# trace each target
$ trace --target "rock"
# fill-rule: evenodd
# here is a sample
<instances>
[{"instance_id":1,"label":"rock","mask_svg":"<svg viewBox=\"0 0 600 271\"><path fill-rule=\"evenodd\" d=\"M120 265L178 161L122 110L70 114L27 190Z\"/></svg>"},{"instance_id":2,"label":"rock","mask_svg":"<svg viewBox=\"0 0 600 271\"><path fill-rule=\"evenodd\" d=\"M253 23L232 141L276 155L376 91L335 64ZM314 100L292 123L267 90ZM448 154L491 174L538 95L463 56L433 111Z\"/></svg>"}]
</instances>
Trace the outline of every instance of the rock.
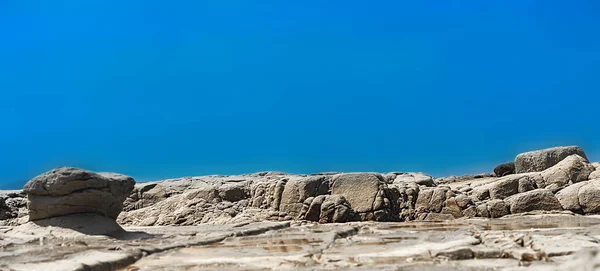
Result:
<instances>
[{"instance_id":1,"label":"rock","mask_svg":"<svg viewBox=\"0 0 600 271\"><path fill-rule=\"evenodd\" d=\"M404 174L397 175L393 183L402 183L402 182L406 183L413 182L419 185L425 186L428 187L434 187L435 185L433 178L431 176L421 173L402 173Z\"/></svg>"},{"instance_id":2,"label":"rock","mask_svg":"<svg viewBox=\"0 0 600 271\"><path fill-rule=\"evenodd\" d=\"M308 198L303 204L303 207L300 213L299 218L301 220L315 221L315 222L319 221L320 217L321 210L321 206L324 201L326 196L324 195L320 195L320 196Z\"/></svg>"},{"instance_id":3,"label":"rock","mask_svg":"<svg viewBox=\"0 0 600 271\"><path fill-rule=\"evenodd\" d=\"M555 165L541 172L541 178L536 179L537 187L542 188L547 188L552 189L548 186L553 186L554 190L558 190L565 186L587 180L589 176L595 169L587 160L587 159L578 155L572 155L567 157Z\"/></svg>"},{"instance_id":4,"label":"rock","mask_svg":"<svg viewBox=\"0 0 600 271\"><path fill-rule=\"evenodd\" d=\"M29 220L36 220L76 213L97 213L115 219L123 209L123 202L133 189L135 182L132 178L124 175L112 173L97 173L75 168L58 168L36 177L28 182L24 187L24 191L28 196Z\"/></svg>"},{"instance_id":5,"label":"rock","mask_svg":"<svg viewBox=\"0 0 600 271\"><path fill-rule=\"evenodd\" d=\"M496 177L495 174L489 173L483 173L481 174L475 174L460 176L452 176L440 178L437 178L433 181L437 184L446 184L458 182L470 181L479 179L483 179L492 177Z\"/></svg>"},{"instance_id":6,"label":"rock","mask_svg":"<svg viewBox=\"0 0 600 271\"><path fill-rule=\"evenodd\" d=\"M319 223L340 223L347 222L355 220L355 214L347 200L343 196L339 195L326 195L321 205L319 219Z\"/></svg>"},{"instance_id":7,"label":"rock","mask_svg":"<svg viewBox=\"0 0 600 271\"><path fill-rule=\"evenodd\" d=\"M488 202L487 205L489 216L492 218L498 218L509 214L509 211L504 201L499 199L495 199Z\"/></svg>"},{"instance_id":8,"label":"rock","mask_svg":"<svg viewBox=\"0 0 600 271\"><path fill-rule=\"evenodd\" d=\"M445 258L449 260L465 260L474 258L474 254L471 248L469 247L456 247L458 248L453 248L447 249L443 251L438 252L435 256Z\"/></svg>"},{"instance_id":9,"label":"rock","mask_svg":"<svg viewBox=\"0 0 600 271\"><path fill-rule=\"evenodd\" d=\"M579 203L579 199L578 196L580 188L588 183L587 181L571 185L557 192L555 195L564 210L569 210L577 213L581 212L581 207Z\"/></svg>"},{"instance_id":10,"label":"rock","mask_svg":"<svg viewBox=\"0 0 600 271\"><path fill-rule=\"evenodd\" d=\"M453 220L455 219L453 215L449 214L435 213L422 213L418 215L417 220L428 221L444 221Z\"/></svg>"},{"instance_id":11,"label":"rock","mask_svg":"<svg viewBox=\"0 0 600 271\"><path fill-rule=\"evenodd\" d=\"M514 214L538 210L550 211L555 210L562 210L562 206L558 200L552 192L546 189L538 189L526 192L517 194L509 197L504 200L510 209L510 213Z\"/></svg>"},{"instance_id":12,"label":"rock","mask_svg":"<svg viewBox=\"0 0 600 271\"><path fill-rule=\"evenodd\" d=\"M519 179L526 176L518 175L507 176L502 178L490 185L489 189L490 199L503 199L510 196L518 193L519 185Z\"/></svg>"},{"instance_id":13,"label":"rock","mask_svg":"<svg viewBox=\"0 0 600 271\"><path fill-rule=\"evenodd\" d=\"M279 210L293 215L297 216L302 209L304 201L308 198L317 196L327 194L329 189L329 176L311 176L307 177L292 179L287 182L283 191Z\"/></svg>"},{"instance_id":14,"label":"rock","mask_svg":"<svg viewBox=\"0 0 600 271\"><path fill-rule=\"evenodd\" d=\"M24 193L21 191L14 191L6 192L0 191L0 220L6 220L11 219L18 218L20 213L22 209L26 208L26 201Z\"/></svg>"},{"instance_id":15,"label":"rock","mask_svg":"<svg viewBox=\"0 0 600 271\"><path fill-rule=\"evenodd\" d=\"M586 184L579 188L578 195L578 200L581 207L584 213L589 214L595 214L600 213L600 180L596 179L597 180L590 181Z\"/></svg>"},{"instance_id":16,"label":"rock","mask_svg":"<svg viewBox=\"0 0 600 271\"><path fill-rule=\"evenodd\" d=\"M582 149L576 146L568 146L566 147L557 147L541 150L528 152L517 155L515 162L515 173L540 172L555 165L570 155L576 154L588 160Z\"/></svg>"},{"instance_id":17,"label":"rock","mask_svg":"<svg viewBox=\"0 0 600 271\"><path fill-rule=\"evenodd\" d=\"M77 214L72 214L33 221L27 223L16 227L13 229L13 233L23 232L29 234L42 236L50 234L56 237L70 238L91 235L116 235L124 231L122 227L116 223L114 219L93 213L81 213Z\"/></svg>"},{"instance_id":18,"label":"rock","mask_svg":"<svg viewBox=\"0 0 600 271\"><path fill-rule=\"evenodd\" d=\"M511 162L507 163L501 164L494 168L494 172L497 177L501 177L513 174L515 174L515 166L514 162Z\"/></svg>"},{"instance_id":19,"label":"rock","mask_svg":"<svg viewBox=\"0 0 600 271\"><path fill-rule=\"evenodd\" d=\"M227 183L218 187L218 194L221 199L227 201L234 202L249 198L250 194L250 190L249 186L247 182L235 182L231 183Z\"/></svg>"},{"instance_id":20,"label":"rock","mask_svg":"<svg viewBox=\"0 0 600 271\"><path fill-rule=\"evenodd\" d=\"M382 176L378 174L368 173L348 173L333 176L331 191L331 195L343 195L351 205L355 212L363 216L362 220L383 220L387 219L389 208L385 203L390 201L386 198L387 186ZM378 212L380 210L383 212Z\"/></svg>"},{"instance_id":21,"label":"rock","mask_svg":"<svg viewBox=\"0 0 600 271\"><path fill-rule=\"evenodd\" d=\"M449 189L445 187L437 187L435 188L426 188L420 190L417 199L415 207L418 213L426 213L430 212L439 213L442 209L446 200L446 193Z\"/></svg>"},{"instance_id":22,"label":"rock","mask_svg":"<svg viewBox=\"0 0 600 271\"><path fill-rule=\"evenodd\" d=\"M488 218L490 217L490 215L488 209L487 203L481 203L476 206L477 211L477 216Z\"/></svg>"},{"instance_id":23,"label":"rock","mask_svg":"<svg viewBox=\"0 0 600 271\"><path fill-rule=\"evenodd\" d=\"M477 215L477 207L473 205L468 207L462 211L464 217L469 218L476 217Z\"/></svg>"},{"instance_id":24,"label":"rock","mask_svg":"<svg viewBox=\"0 0 600 271\"><path fill-rule=\"evenodd\" d=\"M441 211L441 213L445 214L449 214L453 215L454 218L459 218L463 216L462 210L458 203L456 199L456 197L452 197L446 199L444 206Z\"/></svg>"},{"instance_id":25,"label":"rock","mask_svg":"<svg viewBox=\"0 0 600 271\"><path fill-rule=\"evenodd\" d=\"M600 163L596 162L597 163L592 163L592 167L593 165L595 169L596 170L589 174L588 180L589 179L591 180L596 179L600 179Z\"/></svg>"}]
</instances>

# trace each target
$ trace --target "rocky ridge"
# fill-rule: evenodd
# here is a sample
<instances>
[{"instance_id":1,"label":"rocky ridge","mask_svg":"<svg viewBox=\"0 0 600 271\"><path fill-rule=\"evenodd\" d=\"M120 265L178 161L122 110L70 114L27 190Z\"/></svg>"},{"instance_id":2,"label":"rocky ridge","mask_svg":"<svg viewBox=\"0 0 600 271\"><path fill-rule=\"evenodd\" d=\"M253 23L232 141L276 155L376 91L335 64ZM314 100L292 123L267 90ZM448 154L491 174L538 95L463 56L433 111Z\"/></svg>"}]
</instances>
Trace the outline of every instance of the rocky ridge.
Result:
<instances>
[{"instance_id":1,"label":"rocky ridge","mask_svg":"<svg viewBox=\"0 0 600 271\"><path fill-rule=\"evenodd\" d=\"M90 234L130 240L153 240L163 243L162 238L132 234L127 228L161 226L196 227L202 225L255 225L291 221L297 225L337 223L357 223L363 221L408 223L447 223L451 221L469 221L477 225L476 219L518 219L529 216L593 216L600 213L600 163L590 163L580 147L558 147L516 155L515 162L500 165L490 174L437 178L421 173L371 173L367 172L347 173L325 173L306 175L266 172L233 176L211 176L189 177L146 183L137 183L130 177L114 173L97 173L75 168L58 168L36 177L26 184L23 191L0 191L0 225L8 226L0 234L0 260L5 246L17 243L28 244L33 236L44 238L59 238L75 236L86 239ZM438 250L433 257L454 260L477 258L483 253L523 261L526 257L528 262L543 260L543 242L531 243L542 247L536 251L526 250L523 245L510 252L507 247L495 248L495 236L483 227L481 233L471 233L453 245ZM122 264L115 264L109 268L96 270L113 270ZM139 260L138 251L130 261ZM365 226L359 226L356 231L362 232ZM484 246L480 250L474 249L474 245ZM366 258L382 256L366 254ZM337 237L345 240L345 233ZM569 255L580 250L572 249Z\"/></svg>"}]
</instances>

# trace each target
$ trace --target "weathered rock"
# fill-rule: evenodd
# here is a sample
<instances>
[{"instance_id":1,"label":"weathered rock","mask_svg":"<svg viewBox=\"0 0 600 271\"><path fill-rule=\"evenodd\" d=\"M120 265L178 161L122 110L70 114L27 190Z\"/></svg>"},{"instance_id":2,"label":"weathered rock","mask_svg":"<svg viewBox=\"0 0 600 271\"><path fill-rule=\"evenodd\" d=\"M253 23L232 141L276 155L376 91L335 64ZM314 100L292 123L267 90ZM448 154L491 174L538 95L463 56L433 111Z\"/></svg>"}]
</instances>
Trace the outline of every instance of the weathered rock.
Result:
<instances>
[{"instance_id":1,"label":"weathered rock","mask_svg":"<svg viewBox=\"0 0 600 271\"><path fill-rule=\"evenodd\" d=\"M386 196L388 188L382 176L378 174L368 173L350 173L335 175L332 181L331 192L332 195L343 195L351 205L355 212L361 215L363 220L385 220L389 218L389 200Z\"/></svg>"},{"instance_id":2,"label":"weathered rock","mask_svg":"<svg viewBox=\"0 0 600 271\"><path fill-rule=\"evenodd\" d=\"M528 152L517 155L515 162L515 173L540 172L555 165L570 155L576 154L588 160L582 149L576 146L567 146L565 147L557 147L541 150Z\"/></svg>"},{"instance_id":3,"label":"weathered rock","mask_svg":"<svg viewBox=\"0 0 600 271\"><path fill-rule=\"evenodd\" d=\"M456 199L456 197L451 197L446 199L444 206L441 211L441 213L445 214L449 214L453 215L454 218L459 218L463 216L462 209L459 205Z\"/></svg>"},{"instance_id":4,"label":"weathered rock","mask_svg":"<svg viewBox=\"0 0 600 271\"><path fill-rule=\"evenodd\" d=\"M24 188L24 192L28 194L29 220L36 220L58 216L77 213L97 213L115 219L123 209L123 202L133 189L135 183L132 178L124 175L112 173L97 173L75 168L58 168L36 177L27 183Z\"/></svg>"},{"instance_id":5,"label":"weathered rock","mask_svg":"<svg viewBox=\"0 0 600 271\"><path fill-rule=\"evenodd\" d=\"M304 201L308 198L327 194L329 189L329 176L310 176L308 177L298 178L292 179L287 182L283 191L279 211L287 212L293 216L297 216L302 209Z\"/></svg>"},{"instance_id":6,"label":"weathered rock","mask_svg":"<svg viewBox=\"0 0 600 271\"><path fill-rule=\"evenodd\" d=\"M227 201L234 202L249 198L250 194L250 190L248 182L235 182L231 183L227 183L223 185L218 188L218 194L221 199Z\"/></svg>"},{"instance_id":7,"label":"weathered rock","mask_svg":"<svg viewBox=\"0 0 600 271\"><path fill-rule=\"evenodd\" d=\"M0 220L4 220L13 219L18 217L22 209L26 207L27 202L24 193L21 191L9 191L2 193L0 190Z\"/></svg>"},{"instance_id":8,"label":"weathered rock","mask_svg":"<svg viewBox=\"0 0 600 271\"><path fill-rule=\"evenodd\" d=\"M556 191L565 186L587 180L589 176L595 169L587 160L587 159L578 155L572 155L567 157L555 165L541 172L541 178L536 179L537 187L542 188L547 188Z\"/></svg>"},{"instance_id":9,"label":"weathered rock","mask_svg":"<svg viewBox=\"0 0 600 271\"><path fill-rule=\"evenodd\" d=\"M501 177L513 174L515 174L515 166L514 162L510 162L508 163L500 164L494 168L494 172L497 177Z\"/></svg>"},{"instance_id":10,"label":"weathered rock","mask_svg":"<svg viewBox=\"0 0 600 271\"><path fill-rule=\"evenodd\" d=\"M538 210L550 211L553 210L562 210L562 207L560 203L553 193L549 190L545 189L538 189L514 195L509 197L504 200L506 204L510 207L510 213L514 214Z\"/></svg>"},{"instance_id":11,"label":"weathered rock","mask_svg":"<svg viewBox=\"0 0 600 271\"><path fill-rule=\"evenodd\" d=\"M304 202L303 207L300 213L299 218L299 219L303 220L314 221L319 221L320 217L322 203L323 203L326 197L325 195L319 195L319 196L312 198L314 197L307 198Z\"/></svg>"},{"instance_id":12,"label":"weathered rock","mask_svg":"<svg viewBox=\"0 0 600 271\"><path fill-rule=\"evenodd\" d=\"M418 213L426 213L430 212L439 213L442 209L446 200L446 194L449 189L445 187L438 187L434 188L425 188L420 190L417 199L415 207Z\"/></svg>"},{"instance_id":13,"label":"weathered rock","mask_svg":"<svg viewBox=\"0 0 600 271\"><path fill-rule=\"evenodd\" d=\"M596 162L597 163L592 163L592 167L593 166L595 167L595 171L594 171L589 175L588 179L592 180L595 179L600 179L600 163Z\"/></svg>"},{"instance_id":14,"label":"weathered rock","mask_svg":"<svg viewBox=\"0 0 600 271\"><path fill-rule=\"evenodd\" d=\"M347 200L341 195L327 195L321 205L319 219L319 223L340 223L347 222L355 220L355 214Z\"/></svg>"},{"instance_id":15,"label":"weathered rock","mask_svg":"<svg viewBox=\"0 0 600 271\"><path fill-rule=\"evenodd\" d=\"M498 218L506 215L509 214L509 211L503 200L497 199L493 199L495 200L492 200L487 203L488 211L489 214L491 218Z\"/></svg>"},{"instance_id":16,"label":"weathered rock","mask_svg":"<svg viewBox=\"0 0 600 271\"><path fill-rule=\"evenodd\" d=\"M596 179L587 183L587 184L581 187L578 192L578 200L581 207L584 213L589 214L595 214L600 213L600 180Z\"/></svg>"},{"instance_id":17,"label":"weathered rock","mask_svg":"<svg viewBox=\"0 0 600 271\"><path fill-rule=\"evenodd\" d=\"M421 173L402 173L404 174L397 175L393 183L403 183L401 182L408 183L413 182L419 185L430 187L434 187L435 185L433 178L431 176Z\"/></svg>"},{"instance_id":18,"label":"weathered rock","mask_svg":"<svg viewBox=\"0 0 600 271\"><path fill-rule=\"evenodd\" d=\"M578 213L582 212L581 207L579 203L579 192L580 188L588 184L589 180L584 182L582 182L568 186L565 188L559 191L555 194L556 197L559 201L563 209L572 211Z\"/></svg>"},{"instance_id":19,"label":"weathered rock","mask_svg":"<svg viewBox=\"0 0 600 271\"><path fill-rule=\"evenodd\" d=\"M500 179L496 182L491 185L489 189L490 199L503 199L510 196L518 193L519 185L519 180L526 176L516 175L510 175L512 176L507 176Z\"/></svg>"}]
</instances>

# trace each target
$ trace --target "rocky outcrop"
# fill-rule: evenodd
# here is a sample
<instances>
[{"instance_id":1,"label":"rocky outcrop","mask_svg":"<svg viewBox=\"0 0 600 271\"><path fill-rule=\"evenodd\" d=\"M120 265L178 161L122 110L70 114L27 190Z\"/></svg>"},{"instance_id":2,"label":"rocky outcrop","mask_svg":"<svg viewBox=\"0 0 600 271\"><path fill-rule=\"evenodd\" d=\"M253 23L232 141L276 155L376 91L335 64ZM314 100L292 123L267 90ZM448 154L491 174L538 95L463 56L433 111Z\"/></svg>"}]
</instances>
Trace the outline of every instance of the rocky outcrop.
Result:
<instances>
[{"instance_id":1,"label":"rocky outcrop","mask_svg":"<svg viewBox=\"0 0 600 271\"><path fill-rule=\"evenodd\" d=\"M131 177L113 173L96 173L80 169L64 167L52 170L34 178L25 185L24 190L28 197L29 220L36 220L77 213L96 213L111 218L115 220L123 208L123 202L132 191L135 183Z\"/></svg>"},{"instance_id":2,"label":"rocky outcrop","mask_svg":"<svg viewBox=\"0 0 600 271\"><path fill-rule=\"evenodd\" d=\"M515 164L514 162L511 162L507 163L501 164L495 167L493 171L497 177L501 177L513 174L515 174Z\"/></svg>"},{"instance_id":3,"label":"rocky outcrop","mask_svg":"<svg viewBox=\"0 0 600 271\"><path fill-rule=\"evenodd\" d=\"M430 176L422 173L402 173L397 175L396 175L392 183L415 183L418 185L429 187L433 187L436 186L433 177Z\"/></svg>"},{"instance_id":4,"label":"rocky outcrop","mask_svg":"<svg viewBox=\"0 0 600 271\"><path fill-rule=\"evenodd\" d=\"M25 214L27 201L25 195L22 191L8 191L4 192L0 191L0 225L4 224L3 221L6 221L6 224L10 224L7 221L21 217Z\"/></svg>"},{"instance_id":5,"label":"rocky outcrop","mask_svg":"<svg viewBox=\"0 0 600 271\"><path fill-rule=\"evenodd\" d=\"M575 154L580 156L587 160L587 157L581 148L576 146L567 146L563 147L556 147L547 149L528 152L519 154L515 159L515 173L539 172L549 168L555 165L567 157Z\"/></svg>"},{"instance_id":6,"label":"rocky outcrop","mask_svg":"<svg viewBox=\"0 0 600 271\"><path fill-rule=\"evenodd\" d=\"M358 218L355 213L350 204L343 195L318 195L320 196L307 198L304 202L299 217L302 220L313 221L321 223L340 223L352 221L356 221Z\"/></svg>"},{"instance_id":7,"label":"rocky outcrop","mask_svg":"<svg viewBox=\"0 0 600 271\"><path fill-rule=\"evenodd\" d=\"M380 174L368 173L349 173L336 175L332 178L331 195L343 195L348 201L361 220L373 220L382 221L389 220L391 217L389 195L389 190L384 179Z\"/></svg>"},{"instance_id":8,"label":"rocky outcrop","mask_svg":"<svg viewBox=\"0 0 600 271\"><path fill-rule=\"evenodd\" d=\"M539 210L544 211L562 210L562 207L560 203L553 193L549 190L545 189L538 189L514 195L505 199L504 201L509 208L510 209L510 213L514 214Z\"/></svg>"},{"instance_id":9,"label":"rocky outcrop","mask_svg":"<svg viewBox=\"0 0 600 271\"><path fill-rule=\"evenodd\" d=\"M276 172L265 172L234 176L215 175L198 177L187 177L156 182L135 184L130 177L112 173L95 173L79 169L67 168L56 169L35 178L27 184L24 191L28 196L29 209L17 207L26 200L22 198L8 199L0 195L0 215L6 218L22 217L24 212L30 215L30 221L75 213L94 213L111 218L124 225L181 225L246 223L267 220L305 220L323 223L354 221L388 221L437 220L476 217L494 218L531 211L555 211L566 210L582 214L600 213L600 207L596 202L600 201L600 190L593 178L599 164L590 164L586 158L577 154L570 155L555 163L551 161L556 155L560 156L572 147L565 147L528 153L536 162L531 165L554 163L554 165L541 171L511 174L511 170L487 174L448 177L435 179L423 173L409 173L393 172L381 175L377 173L325 173L306 175L295 175Z\"/></svg>"},{"instance_id":10,"label":"rocky outcrop","mask_svg":"<svg viewBox=\"0 0 600 271\"><path fill-rule=\"evenodd\" d=\"M308 176L310 177L293 178L287 182L282 193L281 202L279 208L280 211L288 213L293 217L297 217L300 213L304 205L306 199L321 195L325 195L329 193L330 180L330 176Z\"/></svg>"}]
</instances>

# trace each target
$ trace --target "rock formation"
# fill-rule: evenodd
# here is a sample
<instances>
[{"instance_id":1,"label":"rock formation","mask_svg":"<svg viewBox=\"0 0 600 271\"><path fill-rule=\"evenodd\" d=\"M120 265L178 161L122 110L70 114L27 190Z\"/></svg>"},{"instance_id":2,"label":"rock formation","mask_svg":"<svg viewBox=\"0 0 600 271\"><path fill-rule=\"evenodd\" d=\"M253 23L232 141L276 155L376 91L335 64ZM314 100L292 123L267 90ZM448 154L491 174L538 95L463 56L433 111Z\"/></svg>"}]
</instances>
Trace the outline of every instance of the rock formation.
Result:
<instances>
[{"instance_id":1,"label":"rock formation","mask_svg":"<svg viewBox=\"0 0 600 271\"><path fill-rule=\"evenodd\" d=\"M495 169L494 167L494 172L497 177L501 177L512 174L515 174L515 163L513 162L508 162L510 163L506 163L498 165Z\"/></svg>"},{"instance_id":2,"label":"rock formation","mask_svg":"<svg viewBox=\"0 0 600 271\"><path fill-rule=\"evenodd\" d=\"M515 173L538 172L551 167L571 155L576 154L586 159L587 161L587 157L581 148L576 146L567 146L563 147L557 147L541 150L522 153L517 156L515 160Z\"/></svg>"},{"instance_id":3,"label":"rock formation","mask_svg":"<svg viewBox=\"0 0 600 271\"><path fill-rule=\"evenodd\" d=\"M113 173L97 173L75 168L58 168L36 177L27 183L23 191L0 191L0 238L0 244L14 244L13 238L25 238L19 242L30 244L34 238L58 237L85 238L90 234L116 237L102 244L105 249L100 258L124 247L139 247L120 256L110 268L84 257L74 257L82 264L67 270L86 270L87 266L98 266L100 271L121 268L147 254L201 243L220 242L235 237L260 233L273 229L291 227L300 236L322 234L323 249L306 248L311 257L301 257L303 266L337 263L345 264L366 259L398 259L416 261L435 258L451 261L475 259L512 259L524 264L550 257L571 255L582 247L595 247L600 241L591 236L581 236L571 232L571 219L584 223L587 218L600 226L600 221L587 214L600 214L600 163L590 163L580 147L559 147L516 155L514 163L499 164L494 173L437 178L421 173L325 173L306 175L296 175L277 172L265 172L235 176L214 176L187 177L147 183L135 183L131 177ZM537 221L520 218L536 215L543 219L561 216L551 222L568 228L568 236L535 236L513 231L509 234L492 228L504 229L506 221L526 221L527 226ZM364 243L377 252L356 250L360 258L339 259L335 239L347 238L347 244ZM459 219L454 225L462 230L441 235L436 230L428 231L425 237L411 235L419 224L425 229L437 220L447 224ZM165 226L181 235L163 232L156 236L123 232L121 226ZM12 270L29 270L40 265L23 265L17 260L0 255L0 270L9 262ZM205 226L207 232L227 230L226 234L215 237L209 233L188 232L191 227L172 228L183 225L194 227ZM387 242L377 238L387 234L404 245L386 247ZM146 237L156 243L151 246L140 245ZM148 266L157 265L157 270L164 269L160 262L149 261ZM322 224L313 232L301 227ZM398 222L389 227L376 221ZM176 238L182 244L170 245L171 237ZM273 233L275 240L288 233ZM600 229L588 233L600 236ZM331 268L351 266L331 264ZM69 250L57 250L61 256ZM119 248L113 247L120 237ZM562 242L573 243L566 248ZM412 247L402 248L408 242Z\"/></svg>"},{"instance_id":4,"label":"rock formation","mask_svg":"<svg viewBox=\"0 0 600 271\"><path fill-rule=\"evenodd\" d=\"M131 177L113 173L95 173L81 169L64 167L52 170L36 177L28 182L23 189L28 198L29 220L32 221L70 214L85 213L94 213L114 219L119 215L123 208L123 202L131 192L135 183Z\"/></svg>"}]
</instances>

